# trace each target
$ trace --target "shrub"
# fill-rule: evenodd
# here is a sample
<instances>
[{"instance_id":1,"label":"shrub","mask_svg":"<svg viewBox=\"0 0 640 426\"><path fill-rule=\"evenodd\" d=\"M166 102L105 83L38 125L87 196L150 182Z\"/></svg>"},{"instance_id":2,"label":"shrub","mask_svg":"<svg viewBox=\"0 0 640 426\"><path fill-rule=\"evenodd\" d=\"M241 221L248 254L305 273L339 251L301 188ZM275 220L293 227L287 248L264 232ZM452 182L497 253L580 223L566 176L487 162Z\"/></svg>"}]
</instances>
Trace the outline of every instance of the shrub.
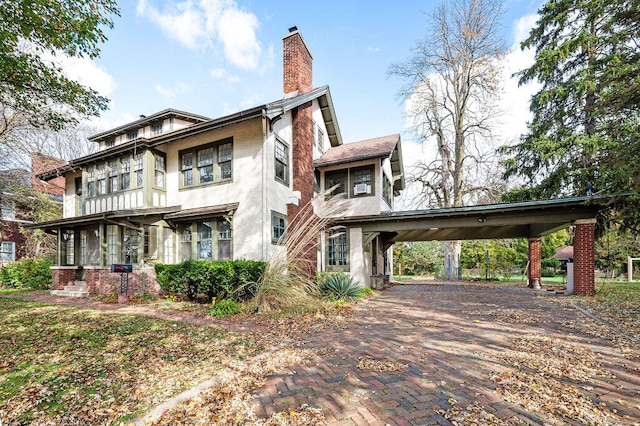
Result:
<instances>
[{"instance_id":1,"label":"shrub","mask_svg":"<svg viewBox=\"0 0 640 426\"><path fill-rule=\"evenodd\" d=\"M556 275L554 271L550 269L541 269L541 277L555 277Z\"/></svg>"},{"instance_id":2,"label":"shrub","mask_svg":"<svg viewBox=\"0 0 640 426\"><path fill-rule=\"evenodd\" d=\"M0 277L4 286L8 288L18 288L27 287L34 290L41 290L50 288L52 277L50 267L53 263L48 259L25 258L10 264L1 270Z\"/></svg>"},{"instance_id":3,"label":"shrub","mask_svg":"<svg viewBox=\"0 0 640 426\"><path fill-rule=\"evenodd\" d=\"M231 299L237 301L245 300L253 295L256 287L264 272L266 266L265 262L242 260L227 261L187 260L174 265L164 264L155 264L156 278L162 290L173 293L184 294L190 300L195 300L199 294L205 294L209 300L218 299Z\"/></svg>"},{"instance_id":4,"label":"shrub","mask_svg":"<svg viewBox=\"0 0 640 426\"><path fill-rule=\"evenodd\" d=\"M371 288L367 287L362 287L360 291L360 295L364 297L370 297L374 295L375 294L373 290Z\"/></svg>"},{"instance_id":5,"label":"shrub","mask_svg":"<svg viewBox=\"0 0 640 426\"><path fill-rule=\"evenodd\" d=\"M218 318L231 316L235 314L240 313L241 311L235 301L228 299L225 299L217 301L214 300L209 311L208 310L208 315L217 317Z\"/></svg>"},{"instance_id":6,"label":"shrub","mask_svg":"<svg viewBox=\"0 0 640 426\"><path fill-rule=\"evenodd\" d=\"M353 279L352 277L345 273L339 272L340 273L327 274L319 284L322 294L334 300L352 300L361 297L362 289L358 282Z\"/></svg>"}]
</instances>

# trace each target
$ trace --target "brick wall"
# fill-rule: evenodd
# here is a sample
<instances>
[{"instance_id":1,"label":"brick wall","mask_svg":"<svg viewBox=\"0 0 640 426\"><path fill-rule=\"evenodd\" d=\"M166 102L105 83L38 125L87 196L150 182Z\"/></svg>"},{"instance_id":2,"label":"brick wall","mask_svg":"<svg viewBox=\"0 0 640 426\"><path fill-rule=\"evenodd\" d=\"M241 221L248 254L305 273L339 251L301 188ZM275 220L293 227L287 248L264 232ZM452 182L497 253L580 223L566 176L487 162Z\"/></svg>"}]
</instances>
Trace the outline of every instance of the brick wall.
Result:
<instances>
[{"instance_id":1,"label":"brick wall","mask_svg":"<svg viewBox=\"0 0 640 426\"><path fill-rule=\"evenodd\" d=\"M535 279L537 278L539 283L541 283L541 239L538 237L534 238L528 238L529 252L529 286L532 287Z\"/></svg>"},{"instance_id":2,"label":"brick wall","mask_svg":"<svg viewBox=\"0 0 640 426\"><path fill-rule=\"evenodd\" d=\"M297 91L299 94L306 93L312 90L313 86L312 79L312 57L300 33L294 27L291 32L283 38L283 75L284 93L286 94Z\"/></svg>"},{"instance_id":3,"label":"brick wall","mask_svg":"<svg viewBox=\"0 0 640 426\"><path fill-rule=\"evenodd\" d=\"M119 294L120 290L120 273L111 273L110 268L86 268L86 277L87 291L92 294ZM134 268L133 272L128 275L128 295L139 294L145 294L158 295L161 290L156 280L155 268L151 267L147 267L143 269Z\"/></svg>"},{"instance_id":4,"label":"brick wall","mask_svg":"<svg viewBox=\"0 0 640 426\"><path fill-rule=\"evenodd\" d=\"M69 268L51 267L52 277L51 289L56 290L63 290L65 285L71 284L75 281L76 275L76 268Z\"/></svg>"},{"instance_id":5,"label":"brick wall","mask_svg":"<svg viewBox=\"0 0 640 426\"><path fill-rule=\"evenodd\" d=\"M595 219L579 220L575 222L574 235L574 289L573 293L576 295L595 295L594 271L595 267L595 251L594 247L595 229Z\"/></svg>"}]
</instances>

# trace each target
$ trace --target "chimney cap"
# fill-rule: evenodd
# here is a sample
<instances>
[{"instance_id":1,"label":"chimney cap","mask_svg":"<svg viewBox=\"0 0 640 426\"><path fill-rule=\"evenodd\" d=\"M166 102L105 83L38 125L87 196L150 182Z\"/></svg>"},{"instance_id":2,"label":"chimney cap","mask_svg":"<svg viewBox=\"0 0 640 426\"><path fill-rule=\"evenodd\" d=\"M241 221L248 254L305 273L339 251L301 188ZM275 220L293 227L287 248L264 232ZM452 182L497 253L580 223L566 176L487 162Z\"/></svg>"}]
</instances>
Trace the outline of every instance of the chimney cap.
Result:
<instances>
[{"instance_id":1,"label":"chimney cap","mask_svg":"<svg viewBox=\"0 0 640 426\"><path fill-rule=\"evenodd\" d=\"M289 28L289 32L291 33L298 30L297 26L293 26Z\"/></svg>"}]
</instances>

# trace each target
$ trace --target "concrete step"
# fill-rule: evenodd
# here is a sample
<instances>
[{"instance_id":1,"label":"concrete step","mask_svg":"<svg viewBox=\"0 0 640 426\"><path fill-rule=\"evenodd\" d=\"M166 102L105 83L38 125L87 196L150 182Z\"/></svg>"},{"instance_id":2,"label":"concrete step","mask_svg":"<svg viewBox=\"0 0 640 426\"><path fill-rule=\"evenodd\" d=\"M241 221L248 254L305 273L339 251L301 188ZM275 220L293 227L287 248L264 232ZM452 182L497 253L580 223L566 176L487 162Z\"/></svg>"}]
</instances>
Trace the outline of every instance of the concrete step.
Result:
<instances>
[{"instance_id":1,"label":"concrete step","mask_svg":"<svg viewBox=\"0 0 640 426\"><path fill-rule=\"evenodd\" d=\"M55 296L68 297L89 297L90 294L86 291L78 290L70 290L64 289L66 290L50 290L50 294Z\"/></svg>"},{"instance_id":2,"label":"concrete step","mask_svg":"<svg viewBox=\"0 0 640 426\"><path fill-rule=\"evenodd\" d=\"M64 290L73 291L86 291L86 285L72 285L68 286L64 286Z\"/></svg>"}]
</instances>

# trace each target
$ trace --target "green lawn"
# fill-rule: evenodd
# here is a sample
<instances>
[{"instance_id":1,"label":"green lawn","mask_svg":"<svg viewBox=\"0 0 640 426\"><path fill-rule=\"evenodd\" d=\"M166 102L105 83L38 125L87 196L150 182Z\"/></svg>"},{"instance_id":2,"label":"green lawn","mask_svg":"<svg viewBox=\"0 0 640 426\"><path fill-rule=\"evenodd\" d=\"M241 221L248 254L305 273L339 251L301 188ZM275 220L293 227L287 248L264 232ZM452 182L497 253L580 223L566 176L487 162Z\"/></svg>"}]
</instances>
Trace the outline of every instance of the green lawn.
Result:
<instances>
[{"instance_id":1,"label":"green lawn","mask_svg":"<svg viewBox=\"0 0 640 426\"><path fill-rule=\"evenodd\" d=\"M227 362L255 355L260 351L258 344L244 336L226 332L219 329L145 317L79 309L0 297L0 411L0 419L6 424L110 424L124 421L191 386L218 374Z\"/></svg>"}]
</instances>

